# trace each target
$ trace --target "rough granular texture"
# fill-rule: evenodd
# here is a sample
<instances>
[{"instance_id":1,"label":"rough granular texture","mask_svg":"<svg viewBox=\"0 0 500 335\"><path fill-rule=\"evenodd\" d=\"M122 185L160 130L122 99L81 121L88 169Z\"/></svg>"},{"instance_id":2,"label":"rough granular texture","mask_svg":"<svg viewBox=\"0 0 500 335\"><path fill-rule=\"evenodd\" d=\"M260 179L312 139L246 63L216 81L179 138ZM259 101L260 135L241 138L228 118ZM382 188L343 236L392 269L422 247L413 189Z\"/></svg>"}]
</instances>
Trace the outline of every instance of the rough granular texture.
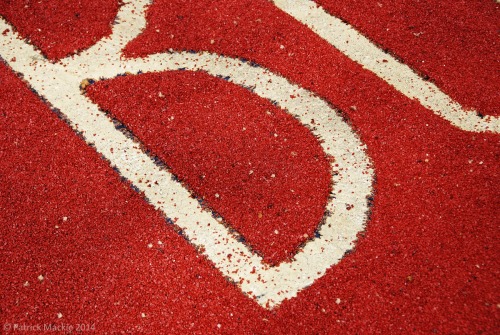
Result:
<instances>
[{"instance_id":1,"label":"rough granular texture","mask_svg":"<svg viewBox=\"0 0 500 335\"><path fill-rule=\"evenodd\" d=\"M474 108L482 114L499 115L500 96L498 88L500 81L498 67L498 29L499 5L493 1L403 1L394 0L372 1L346 0L337 1L319 0L328 11L347 21L384 49L398 57L423 76L434 82L446 93L468 108ZM331 46L307 28L276 8L269 1L199 1L195 4L181 0L160 0L154 2L148 14L148 26L144 34L129 44L126 53L132 57L172 49L179 50L206 50L250 59L260 64L277 71L330 99L337 92L349 96L351 90L361 89L352 82L344 82L344 76L352 76L350 60L341 56L332 57ZM481 77L481 83L476 82Z\"/></svg>"},{"instance_id":2,"label":"rough granular texture","mask_svg":"<svg viewBox=\"0 0 500 335\"><path fill-rule=\"evenodd\" d=\"M371 217L354 250L313 284L272 311L266 311L227 280L180 235L93 150L45 105L7 66L0 64L0 265L0 324L61 325L94 324L96 334L132 333L141 334L430 334L495 334L498 329L500 293L498 226L499 208L499 134L464 132L398 92L374 75L362 69L296 21L264 1L241 2L231 1L218 2L156 1L148 11L149 31L128 46L127 56L137 56L168 49L200 49L248 58L321 95L340 109L366 145L377 176ZM474 106L490 106L490 77L477 76L477 83L486 92L475 96ZM26 11L13 11L9 20L18 22L20 33ZM57 32L51 40L63 49L66 33ZM480 73L481 63L465 56L463 62ZM461 83L442 77L442 81L459 92ZM105 21L98 32L103 37L109 27ZM58 15L71 17L75 11L67 9ZM442 60L430 54L428 61L439 64ZM253 96L243 103L259 103ZM83 3L91 7L100 2L90 1ZM189 103L204 102L202 96Z\"/></svg>"},{"instance_id":3,"label":"rough granular texture","mask_svg":"<svg viewBox=\"0 0 500 335\"><path fill-rule=\"evenodd\" d=\"M49 60L57 60L78 52L91 46L103 37L111 35L111 24L115 19L119 6L119 0L94 0L90 1L76 0L40 0L34 1L16 0L0 1L0 14L13 24L21 35L42 51Z\"/></svg>"},{"instance_id":4,"label":"rough granular texture","mask_svg":"<svg viewBox=\"0 0 500 335\"><path fill-rule=\"evenodd\" d=\"M465 107L474 109L484 115L500 115L500 94L498 88L500 81L498 58L498 51L500 47L498 36L500 25L498 18L500 14L500 5L494 1L405 1L393 0L371 1L347 0L315 0L330 13L346 21L385 50L397 56L422 76L431 80L446 93Z\"/></svg>"},{"instance_id":5,"label":"rough granular texture","mask_svg":"<svg viewBox=\"0 0 500 335\"><path fill-rule=\"evenodd\" d=\"M101 107L128 127L146 146L149 150L164 162L180 180L217 213L269 262L278 263L293 256L298 246L312 236L323 217L331 186L330 165L318 141L309 130L291 116L268 101L236 85L200 72L175 71L158 74L145 74L122 77L97 83L87 90L89 97Z\"/></svg>"}]
</instances>

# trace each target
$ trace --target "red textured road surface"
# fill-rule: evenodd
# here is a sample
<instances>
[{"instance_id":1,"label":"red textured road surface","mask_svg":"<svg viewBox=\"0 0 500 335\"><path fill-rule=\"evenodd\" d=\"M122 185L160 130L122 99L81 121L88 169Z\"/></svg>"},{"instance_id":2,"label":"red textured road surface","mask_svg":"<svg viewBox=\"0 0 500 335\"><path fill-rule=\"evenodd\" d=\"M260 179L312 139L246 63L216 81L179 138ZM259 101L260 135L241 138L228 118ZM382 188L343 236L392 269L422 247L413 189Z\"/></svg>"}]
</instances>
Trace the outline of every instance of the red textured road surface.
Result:
<instances>
[{"instance_id":1,"label":"red textured road surface","mask_svg":"<svg viewBox=\"0 0 500 335\"><path fill-rule=\"evenodd\" d=\"M457 128L357 64L305 26L267 1L205 1L157 0L147 9L147 29L124 49L124 57L140 57L169 50L205 51L244 58L268 69L313 92L337 108L366 145L376 175L370 216L352 251L314 283L272 310L264 309L230 281L127 182L31 89L5 62L0 65L0 325L4 334L43 333L46 326L63 333L78 330L99 334L496 334L500 328L499 231L499 175L500 135L492 132L470 132ZM329 165L336 158L327 156L309 130L274 104L228 81L195 72L175 72L121 76L88 86L86 95L129 129L149 151L165 163L182 182L244 237L249 246L271 264L289 260L308 236L314 235L332 186ZM378 45L433 82L465 108L473 108L483 115L499 115L499 5L493 1L419 1L318 1L331 14L342 18ZM120 4L109 0L28 2L15 0L0 3L0 15L53 62L80 50L84 50L109 33ZM165 96L150 98L159 88ZM251 177L247 173L247 165L256 167ZM242 127L249 131L239 136Z\"/></svg>"}]
</instances>

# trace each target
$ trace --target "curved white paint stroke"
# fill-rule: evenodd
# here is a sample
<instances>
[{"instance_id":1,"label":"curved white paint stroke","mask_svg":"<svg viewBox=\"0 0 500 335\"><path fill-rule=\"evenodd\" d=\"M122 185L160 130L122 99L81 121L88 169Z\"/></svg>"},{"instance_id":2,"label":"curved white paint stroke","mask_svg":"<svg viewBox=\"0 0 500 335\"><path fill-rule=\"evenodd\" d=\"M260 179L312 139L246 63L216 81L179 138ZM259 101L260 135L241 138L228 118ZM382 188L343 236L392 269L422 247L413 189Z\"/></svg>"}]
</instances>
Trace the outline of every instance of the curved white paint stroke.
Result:
<instances>
[{"instance_id":1,"label":"curved white paint stroke","mask_svg":"<svg viewBox=\"0 0 500 335\"><path fill-rule=\"evenodd\" d=\"M373 171L364 146L352 130L328 104L310 92L265 69L234 59L207 53L193 54L184 52L156 54L143 59L124 60L120 58L121 47L134 36L130 32L139 33L145 22L143 18L146 1L137 1L121 6L111 39L104 39L80 55L69 57L55 64L48 62L30 45L20 39L12 31L0 36L0 53L2 58L7 61L14 71L21 73L34 89L65 115L74 129L83 134L87 143L92 145L147 197L153 205L175 221L193 245L202 247L203 252L225 276L235 282L242 291L266 308L276 307L284 300L296 296L297 292L310 285L341 259L347 250L352 249L357 233L363 229L368 209L367 196L371 195ZM310 240L295 256L292 262L284 262L273 268L266 264L222 224L212 217L211 213L202 209L198 203L180 183L173 181L172 176L168 171L160 168L140 149L139 145L116 129L111 120L94 104L79 91L80 81L86 78L112 78L121 73L155 72L175 70L180 68L192 71L204 71L210 75L227 77L235 84L254 87L254 92L260 96L277 102L280 107L297 116L303 124L311 126L313 134L321 138L323 150L335 158L335 172L333 178L335 199L327 204L327 209L331 214L318 229L321 237ZM0 20L0 32L12 28L4 20ZM347 210L346 205L353 205L352 209ZM315 120L314 125L310 123L311 118Z\"/></svg>"},{"instance_id":2,"label":"curved white paint stroke","mask_svg":"<svg viewBox=\"0 0 500 335\"><path fill-rule=\"evenodd\" d=\"M421 78L408 66L382 50L348 24L329 14L315 2L310 0L273 0L274 5L304 24L321 37L347 56L391 85L397 90L411 99L416 99L422 105L460 129L473 132L489 132L500 133L500 117L488 115L481 118L476 111L471 110L467 111L460 104L453 100L432 83Z\"/></svg>"}]
</instances>

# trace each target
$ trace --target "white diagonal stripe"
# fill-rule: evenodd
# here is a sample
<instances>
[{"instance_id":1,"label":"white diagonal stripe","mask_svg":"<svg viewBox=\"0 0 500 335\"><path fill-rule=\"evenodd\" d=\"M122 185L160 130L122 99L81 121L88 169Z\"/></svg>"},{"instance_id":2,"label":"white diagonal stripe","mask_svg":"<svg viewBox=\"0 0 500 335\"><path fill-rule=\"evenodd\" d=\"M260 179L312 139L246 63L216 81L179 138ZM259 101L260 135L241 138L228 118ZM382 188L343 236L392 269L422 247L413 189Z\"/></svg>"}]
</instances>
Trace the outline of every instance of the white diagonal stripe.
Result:
<instances>
[{"instance_id":1,"label":"white diagonal stripe","mask_svg":"<svg viewBox=\"0 0 500 335\"><path fill-rule=\"evenodd\" d=\"M500 134L500 117L487 115L482 118L478 116L477 112L472 110L465 110L460 104L453 100L432 83L421 78L408 66L380 49L350 25L331 15L313 1L307 0L273 0L274 4L279 8L307 26L313 31L347 56L384 80L409 98L418 100L422 105L448 121L455 126L466 131L481 132L489 131Z\"/></svg>"}]
</instances>

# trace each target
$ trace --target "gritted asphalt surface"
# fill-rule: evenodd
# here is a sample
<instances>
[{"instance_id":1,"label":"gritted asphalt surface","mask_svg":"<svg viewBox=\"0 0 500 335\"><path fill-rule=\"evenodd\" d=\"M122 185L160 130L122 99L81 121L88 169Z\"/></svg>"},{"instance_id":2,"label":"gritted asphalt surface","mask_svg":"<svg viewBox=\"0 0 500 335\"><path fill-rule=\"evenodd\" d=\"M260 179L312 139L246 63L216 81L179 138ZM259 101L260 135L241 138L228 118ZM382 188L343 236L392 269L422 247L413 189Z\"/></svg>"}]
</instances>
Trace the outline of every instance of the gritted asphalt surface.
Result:
<instances>
[{"instance_id":1,"label":"gritted asphalt surface","mask_svg":"<svg viewBox=\"0 0 500 335\"><path fill-rule=\"evenodd\" d=\"M17 59L5 59L0 68L0 177L1 189L0 262L0 322L4 333L72 332L154 334L410 334L494 334L499 327L498 200L499 135L492 132L473 133L459 129L363 68L295 19L264 1L155 1L146 12L147 25L144 32L124 47L124 57L135 58L168 51L205 51L240 58L278 74L316 94L333 106L364 144L375 173L365 226L346 255L311 285L270 311L240 291L239 285L225 277L175 223L175 219L154 209L151 202L76 133L56 110L28 85L30 79L14 72L9 66ZM240 234L242 240L269 264L290 261L305 243L318 235L326 201L334 190L335 158L327 156L310 130L271 101L227 80L197 72L181 70L156 73L123 73L110 80L97 79L82 90L148 153L173 173L203 206ZM420 76L432 82L467 109L473 108L481 115L498 115L498 4L491 2L432 1L404 5L397 1L316 1L329 13L344 19L384 50L412 67ZM94 0L28 3L17 0L0 4L0 15L53 62L85 49L109 34L120 5L117 1Z\"/></svg>"}]
</instances>

